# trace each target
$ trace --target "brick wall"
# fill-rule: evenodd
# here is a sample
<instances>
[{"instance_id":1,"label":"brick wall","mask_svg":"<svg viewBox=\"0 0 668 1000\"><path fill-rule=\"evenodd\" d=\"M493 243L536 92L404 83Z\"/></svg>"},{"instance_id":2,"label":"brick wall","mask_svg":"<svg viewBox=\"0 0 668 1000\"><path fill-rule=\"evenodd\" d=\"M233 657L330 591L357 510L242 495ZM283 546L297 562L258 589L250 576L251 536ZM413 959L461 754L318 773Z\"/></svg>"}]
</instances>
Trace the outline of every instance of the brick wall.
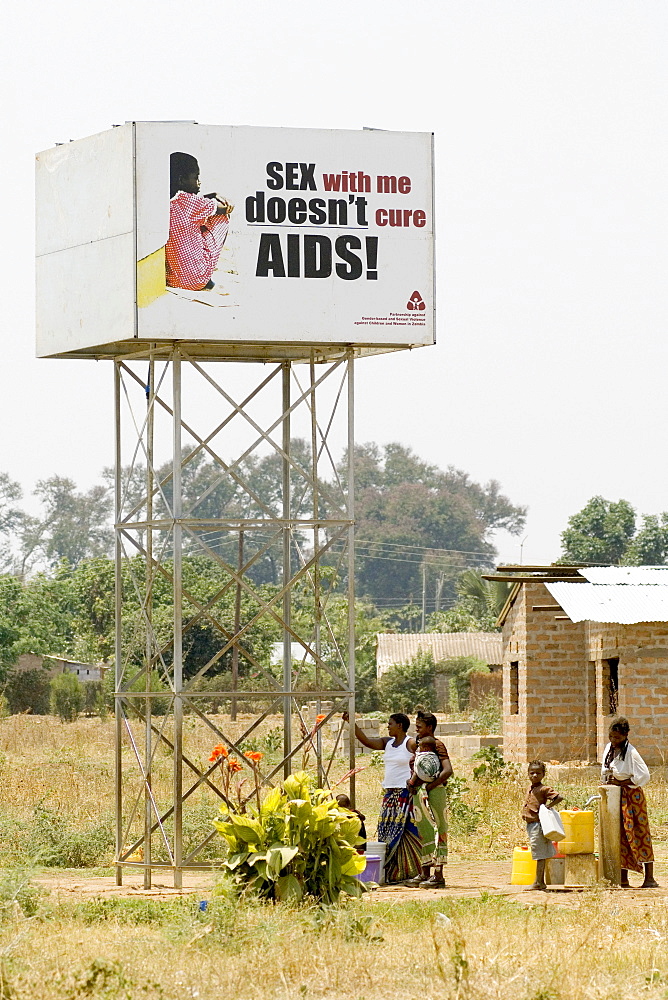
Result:
<instances>
[{"instance_id":1,"label":"brick wall","mask_svg":"<svg viewBox=\"0 0 668 1000\"><path fill-rule=\"evenodd\" d=\"M649 765L665 764L668 760L668 623L644 623L628 625L588 623L587 650L590 661L595 665L598 712L597 727L597 748L600 761L607 736L610 719L610 678L609 661L618 659L617 713L628 717L631 727L630 739Z\"/></svg>"},{"instance_id":2,"label":"brick wall","mask_svg":"<svg viewBox=\"0 0 668 1000\"><path fill-rule=\"evenodd\" d=\"M557 620L564 611L554 610L555 601L542 583L522 584L504 626L504 754L506 759L522 763L534 758L564 760L595 760L596 742L594 674L587 658L584 623L575 624L567 620ZM514 683L517 691L517 706L515 711L513 692ZM517 663L517 678L513 678L512 663Z\"/></svg>"}]
</instances>

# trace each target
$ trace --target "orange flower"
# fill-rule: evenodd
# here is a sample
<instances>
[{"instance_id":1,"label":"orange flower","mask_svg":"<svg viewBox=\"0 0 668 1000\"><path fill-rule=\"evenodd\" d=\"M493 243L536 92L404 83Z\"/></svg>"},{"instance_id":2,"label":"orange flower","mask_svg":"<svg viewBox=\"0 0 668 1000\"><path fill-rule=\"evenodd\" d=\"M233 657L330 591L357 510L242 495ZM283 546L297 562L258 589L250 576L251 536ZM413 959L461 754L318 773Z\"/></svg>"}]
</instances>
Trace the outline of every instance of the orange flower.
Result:
<instances>
[{"instance_id":1,"label":"orange flower","mask_svg":"<svg viewBox=\"0 0 668 1000\"><path fill-rule=\"evenodd\" d=\"M210 757L209 758L209 762L213 762L218 761L220 757L226 758L228 755L228 751L223 744L219 744L214 747Z\"/></svg>"},{"instance_id":2,"label":"orange flower","mask_svg":"<svg viewBox=\"0 0 668 1000\"><path fill-rule=\"evenodd\" d=\"M242 766L235 758L232 758L227 761L227 767L230 772L233 773L239 772L243 769Z\"/></svg>"},{"instance_id":3,"label":"orange flower","mask_svg":"<svg viewBox=\"0 0 668 1000\"><path fill-rule=\"evenodd\" d=\"M259 752L245 752L244 755L254 765L258 763L262 760L264 755Z\"/></svg>"}]
</instances>

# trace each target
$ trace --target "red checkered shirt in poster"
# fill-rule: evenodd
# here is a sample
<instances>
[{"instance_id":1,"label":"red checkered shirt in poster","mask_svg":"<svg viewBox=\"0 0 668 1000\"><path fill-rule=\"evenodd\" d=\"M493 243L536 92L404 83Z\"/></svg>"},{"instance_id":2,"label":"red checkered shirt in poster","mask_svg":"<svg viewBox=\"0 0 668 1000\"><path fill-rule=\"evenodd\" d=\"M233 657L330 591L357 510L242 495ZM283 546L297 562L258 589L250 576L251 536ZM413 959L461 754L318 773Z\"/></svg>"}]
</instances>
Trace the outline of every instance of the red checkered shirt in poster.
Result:
<instances>
[{"instance_id":1,"label":"red checkered shirt in poster","mask_svg":"<svg viewBox=\"0 0 668 1000\"><path fill-rule=\"evenodd\" d=\"M215 269L229 229L229 216L216 214L218 205L213 199L179 190L170 202L170 236L165 248L166 258L166 281L168 286L192 290L201 290L208 284Z\"/></svg>"}]
</instances>

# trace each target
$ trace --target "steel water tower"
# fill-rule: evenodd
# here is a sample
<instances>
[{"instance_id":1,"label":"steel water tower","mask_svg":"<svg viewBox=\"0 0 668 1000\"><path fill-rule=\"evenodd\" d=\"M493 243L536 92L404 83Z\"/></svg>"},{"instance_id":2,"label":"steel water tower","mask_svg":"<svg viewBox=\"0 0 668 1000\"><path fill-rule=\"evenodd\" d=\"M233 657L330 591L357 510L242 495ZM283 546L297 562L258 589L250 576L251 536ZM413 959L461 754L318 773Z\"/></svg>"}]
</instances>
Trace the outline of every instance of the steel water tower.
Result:
<instances>
[{"instance_id":1,"label":"steel water tower","mask_svg":"<svg viewBox=\"0 0 668 1000\"><path fill-rule=\"evenodd\" d=\"M207 868L211 797L226 798L215 769L192 740L201 725L246 767L243 749L267 716L282 715L281 761L258 770L262 784L271 785L311 752L321 784L330 784L341 755L340 736L323 740L324 725L335 712L355 707L354 565L354 366L360 357L434 343L432 134L209 126L188 122L133 122L37 155L37 356L44 358L109 359L114 369L116 642L115 656L116 870L120 885L124 866L142 867L147 888L154 870L170 870L178 887L186 869ZM346 770L355 768L353 740ZM313 713L325 718L314 729Z\"/></svg>"}]
</instances>

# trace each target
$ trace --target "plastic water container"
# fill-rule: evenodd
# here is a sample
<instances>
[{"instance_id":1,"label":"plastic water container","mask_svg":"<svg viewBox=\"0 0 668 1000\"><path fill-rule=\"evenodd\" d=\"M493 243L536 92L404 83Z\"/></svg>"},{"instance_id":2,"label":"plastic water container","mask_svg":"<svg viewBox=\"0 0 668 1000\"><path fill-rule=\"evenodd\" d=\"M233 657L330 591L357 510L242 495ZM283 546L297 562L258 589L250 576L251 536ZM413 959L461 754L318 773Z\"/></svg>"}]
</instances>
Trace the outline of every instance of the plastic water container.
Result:
<instances>
[{"instance_id":1,"label":"plastic water container","mask_svg":"<svg viewBox=\"0 0 668 1000\"><path fill-rule=\"evenodd\" d=\"M368 883L373 882L379 884L380 875L381 859L379 855L373 855L368 853L365 855L366 861L366 866L364 870L358 877L362 882Z\"/></svg>"},{"instance_id":2,"label":"plastic water container","mask_svg":"<svg viewBox=\"0 0 668 1000\"><path fill-rule=\"evenodd\" d=\"M590 810L562 810L560 813L566 834L566 838L559 842L559 848L565 855L582 854L590 854L594 852L594 813Z\"/></svg>"},{"instance_id":3,"label":"plastic water container","mask_svg":"<svg viewBox=\"0 0 668 1000\"><path fill-rule=\"evenodd\" d=\"M530 848L525 846L516 846L513 851L511 880L510 881L512 885L530 885L534 883L536 879L536 861L532 859Z\"/></svg>"},{"instance_id":4,"label":"plastic water container","mask_svg":"<svg viewBox=\"0 0 668 1000\"><path fill-rule=\"evenodd\" d=\"M366 853L372 855L379 855L381 860L380 867L380 877L377 882L381 885L385 884L385 865L386 843L368 840Z\"/></svg>"}]
</instances>

